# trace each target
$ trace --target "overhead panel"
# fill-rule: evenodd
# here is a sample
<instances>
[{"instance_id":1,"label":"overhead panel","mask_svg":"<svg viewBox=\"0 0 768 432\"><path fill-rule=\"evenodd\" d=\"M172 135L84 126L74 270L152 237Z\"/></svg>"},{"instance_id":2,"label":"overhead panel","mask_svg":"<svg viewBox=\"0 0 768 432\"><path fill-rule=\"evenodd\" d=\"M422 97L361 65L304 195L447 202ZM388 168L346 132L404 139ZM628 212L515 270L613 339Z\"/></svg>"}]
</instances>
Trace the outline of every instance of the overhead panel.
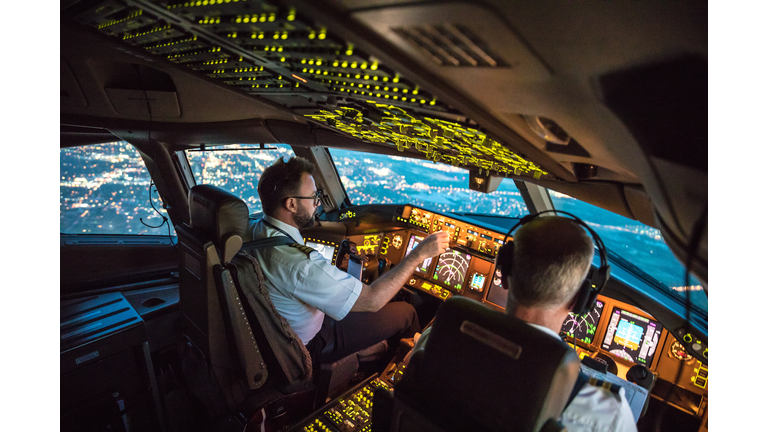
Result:
<instances>
[{"instance_id":1,"label":"overhead panel","mask_svg":"<svg viewBox=\"0 0 768 432\"><path fill-rule=\"evenodd\" d=\"M411 148L424 153L427 158L436 162L442 162L453 166L472 167L507 175L530 175L538 179L544 172L534 164L525 160L479 130L457 123L427 116L415 116L402 107L369 101L356 105L361 108L342 107L328 110L320 110L316 113L306 115L311 118L370 142L393 144L400 151Z\"/></svg>"},{"instance_id":2,"label":"overhead panel","mask_svg":"<svg viewBox=\"0 0 768 432\"><path fill-rule=\"evenodd\" d=\"M77 3L61 11L63 16L132 46L150 56L156 56L243 92L271 99L314 121L366 141L389 145L401 151L407 148L421 152L430 160L471 169L484 169L499 175L529 175L537 178L547 173L491 138L471 119L421 88L416 77L407 77L335 34L334 30L307 16L291 4L256 0L197 0L191 1L107 0ZM437 64L448 63L458 66L489 67L506 66L505 61L486 47L467 27L449 25L414 25L401 26L396 31L419 46L425 58ZM305 103L285 102L284 95L299 96Z\"/></svg>"}]
</instances>

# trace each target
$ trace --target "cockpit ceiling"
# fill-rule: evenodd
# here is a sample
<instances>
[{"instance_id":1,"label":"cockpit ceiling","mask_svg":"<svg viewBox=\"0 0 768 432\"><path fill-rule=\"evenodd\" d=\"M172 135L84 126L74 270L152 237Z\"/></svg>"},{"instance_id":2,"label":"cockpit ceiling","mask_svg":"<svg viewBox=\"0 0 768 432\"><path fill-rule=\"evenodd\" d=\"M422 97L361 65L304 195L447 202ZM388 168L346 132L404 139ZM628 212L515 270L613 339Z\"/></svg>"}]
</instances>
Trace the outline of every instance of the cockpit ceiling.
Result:
<instances>
[{"instance_id":1,"label":"cockpit ceiling","mask_svg":"<svg viewBox=\"0 0 768 432\"><path fill-rule=\"evenodd\" d=\"M369 142L388 144L400 151L411 149L422 153L427 159L473 170L484 170L500 175L532 176L537 179L548 173L484 132L477 123L423 89L420 85L338 35L331 29L303 16L296 8L258 0L205 0L191 1L107 0L103 1L81 1L62 11L64 17L142 50L150 57L159 57L245 93L270 99L316 122ZM408 36L428 44L434 58L446 62L456 61L478 67L499 65L493 54L464 29L440 28L431 38L443 46L431 43L425 38L430 34L416 29L402 29ZM170 95L156 89L152 90L152 97L159 100ZM106 89L111 98L119 99L118 89ZM174 105L170 99L165 105Z\"/></svg>"}]
</instances>

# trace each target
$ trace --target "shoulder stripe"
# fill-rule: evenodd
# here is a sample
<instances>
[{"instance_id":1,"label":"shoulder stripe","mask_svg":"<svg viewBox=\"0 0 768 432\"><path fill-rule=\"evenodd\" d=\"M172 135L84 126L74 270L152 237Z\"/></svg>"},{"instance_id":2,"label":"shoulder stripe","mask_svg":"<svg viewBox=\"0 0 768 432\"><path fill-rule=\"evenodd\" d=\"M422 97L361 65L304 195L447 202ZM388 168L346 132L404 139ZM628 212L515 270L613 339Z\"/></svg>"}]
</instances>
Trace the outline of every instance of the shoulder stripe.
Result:
<instances>
[{"instance_id":1,"label":"shoulder stripe","mask_svg":"<svg viewBox=\"0 0 768 432\"><path fill-rule=\"evenodd\" d=\"M296 243L290 243L289 246L293 247L300 250L302 252L307 255L308 259L310 256L311 252L316 251L313 248L308 246Z\"/></svg>"},{"instance_id":2,"label":"shoulder stripe","mask_svg":"<svg viewBox=\"0 0 768 432\"><path fill-rule=\"evenodd\" d=\"M616 384L611 383L607 381L601 380L594 377L590 377L589 382L590 384L598 387L602 387L612 392L612 393L619 394L620 386Z\"/></svg>"}]
</instances>

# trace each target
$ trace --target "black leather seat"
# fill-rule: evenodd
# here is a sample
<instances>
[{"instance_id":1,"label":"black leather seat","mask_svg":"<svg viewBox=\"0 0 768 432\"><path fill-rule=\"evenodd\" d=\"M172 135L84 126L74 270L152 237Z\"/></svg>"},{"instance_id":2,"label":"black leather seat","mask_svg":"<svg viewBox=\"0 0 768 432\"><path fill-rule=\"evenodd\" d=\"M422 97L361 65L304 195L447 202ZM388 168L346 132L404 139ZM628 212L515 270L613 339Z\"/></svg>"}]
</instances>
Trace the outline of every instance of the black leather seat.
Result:
<instances>
[{"instance_id":1,"label":"black leather seat","mask_svg":"<svg viewBox=\"0 0 768 432\"><path fill-rule=\"evenodd\" d=\"M183 364L184 374L192 391L205 406L211 417L218 418L228 413L241 412L244 401L254 396L254 390L261 389L269 377L267 364L251 331L249 322L245 321L243 325L231 325L232 318L240 313L236 298L217 288L217 273L214 269L231 259L241 246L245 230L240 220L248 215L247 206L236 197L212 186L201 185L194 187L189 196L190 225L182 224L176 226L180 248L180 307L182 315L182 332L187 339ZM280 395L269 387L257 393L261 400L274 399Z\"/></svg>"},{"instance_id":2,"label":"black leather seat","mask_svg":"<svg viewBox=\"0 0 768 432\"><path fill-rule=\"evenodd\" d=\"M374 398L373 431L521 431L532 432L560 430L561 425L556 422L566 405L579 373L579 360L577 354L564 343L532 327L523 321L489 309L480 303L461 297L453 297L440 306L425 348L414 353L403 378L392 393L380 389Z\"/></svg>"},{"instance_id":3,"label":"black leather seat","mask_svg":"<svg viewBox=\"0 0 768 432\"><path fill-rule=\"evenodd\" d=\"M247 205L237 197L211 185L199 185L192 188L189 197L191 226L181 225L176 227L181 247L181 282L180 305L184 321L183 332L189 339L190 350L195 349L213 373L208 375L216 378L199 386L198 397L206 399L212 390L226 402L228 412L242 412L247 418L271 401L292 395L308 401L307 409L324 402L335 385L342 384L357 372L358 358L366 353L356 353L333 364L321 365L321 371L292 374L300 365L282 363L275 354L296 335L290 328L281 333L281 316L268 314L272 300L260 286L250 286L246 293L238 282L252 276L249 280L258 280L259 266L244 265L244 254L237 255L245 239L250 240ZM219 415L224 408L209 399L207 406ZM386 351L375 346L367 351Z\"/></svg>"}]
</instances>

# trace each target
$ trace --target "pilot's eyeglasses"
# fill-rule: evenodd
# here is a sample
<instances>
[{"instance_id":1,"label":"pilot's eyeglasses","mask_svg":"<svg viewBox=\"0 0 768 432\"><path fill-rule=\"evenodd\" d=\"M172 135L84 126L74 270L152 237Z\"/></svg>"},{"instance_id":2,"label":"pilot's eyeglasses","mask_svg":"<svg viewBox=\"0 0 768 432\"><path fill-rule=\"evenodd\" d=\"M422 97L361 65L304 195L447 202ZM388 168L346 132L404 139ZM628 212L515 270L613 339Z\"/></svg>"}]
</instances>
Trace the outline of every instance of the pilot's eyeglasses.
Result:
<instances>
[{"instance_id":1,"label":"pilot's eyeglasses","mask_svg":"<svg viewBox=\"0 0 768 432\"><path fill-rule=\"evenodd\" d=\"M322 194L320 191L316 191L312 196L305 197L299 196L288 196L284 198L286 199L290 198L301 199L314 199L313 204L316 208L321 202L322 198Z\"/></svg>"}]
</instances>

